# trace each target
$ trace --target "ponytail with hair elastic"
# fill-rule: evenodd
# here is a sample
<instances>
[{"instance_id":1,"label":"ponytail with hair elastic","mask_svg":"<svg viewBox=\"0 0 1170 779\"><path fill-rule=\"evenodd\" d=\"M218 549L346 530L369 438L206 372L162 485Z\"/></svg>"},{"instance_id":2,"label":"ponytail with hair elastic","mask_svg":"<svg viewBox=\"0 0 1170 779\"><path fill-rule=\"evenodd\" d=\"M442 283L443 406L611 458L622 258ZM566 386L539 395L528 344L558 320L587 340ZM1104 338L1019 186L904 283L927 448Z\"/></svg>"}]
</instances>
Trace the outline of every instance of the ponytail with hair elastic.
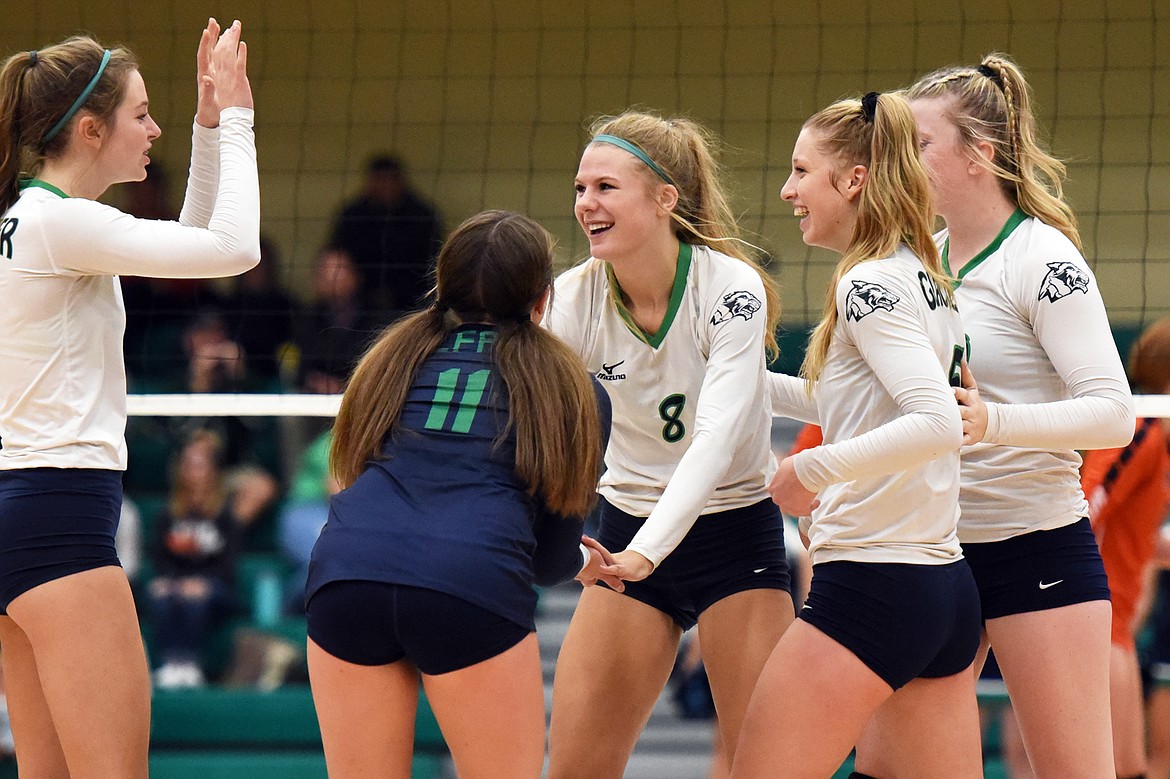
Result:
<instances>
[{"instance_id":1,"label":"ponytail with hair elastic","mask_svg":"<svg viewBox=\"0 0 1170 779\"><path fill-rule=\"evenodd\" d=\"M1066 165L1044 149L1038 139L1030 88L1020 67L1004 53L990 53L975 67L948 67L926 75L906 91L908 99L944 98L951 102L945 115L958 129L961 143L968 148L971 159L988 168L1001 180L1004 192L1011 202L1027 214L1060 231L1081 251L1082 246L1075 214L1063 198L1063 183L1066 176ZM990 163L975 148L981 143L987 143L996 151Z\"/></svg>"},{"instance_id":2,"label":"ponytail with hair elastic","mask_svg":"<svg viewBox=\"0 0 1170 779\"><path fill-rule=\"evenodd\" d=\"M903 242L918 256L926 272L941 290L951 291L951 280L942 270L940 257L932 235L934 219L933 198L925 169L920 162L917 127L908 103L901 95L870 92L861 100L842 100L827 107L805 122L804 127L817 133L818 144L836 159L839 170L858 164L866 167L869 174L858 198L856 223L850 244L837 265L827 290L822 319L811 335L801 371L810 391L821 375L838 318L837 288L843 276L859 263L891 256Z\"/></svg>"}]
</instances>

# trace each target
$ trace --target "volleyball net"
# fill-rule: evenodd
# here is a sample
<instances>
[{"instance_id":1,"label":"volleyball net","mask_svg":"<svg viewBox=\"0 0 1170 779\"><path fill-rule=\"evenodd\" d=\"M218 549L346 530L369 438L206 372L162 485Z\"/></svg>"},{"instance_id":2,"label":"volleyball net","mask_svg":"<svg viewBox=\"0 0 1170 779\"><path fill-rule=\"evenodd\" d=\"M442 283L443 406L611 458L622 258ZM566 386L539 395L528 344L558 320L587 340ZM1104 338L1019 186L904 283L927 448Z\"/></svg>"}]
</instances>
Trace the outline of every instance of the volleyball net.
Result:
<instances>
[{"instance_id":1,"label":"volleyball net","mask_svg":"<svg viewBox=\"0 0 1170 779\"><path fill-rule=\"evenodd\" d=\"M1069 163L1067 189L1123 355L1140 329L1170 312L1170 16L1161 0L1090 2L1035 0L900 0L813 0L796 7L782 0L669 0L654 3L620 0L579 4L548 0L389 0L294 0L240 6L255 98L264 232L274 249L263 264L279 271L281 287L299 308L272 312L256 297L238 296L241 308L226 320L226 341L241 342L267 324L301 322L320 294L314 272L342 204L359 192L371 155L392 153L404 164L410 186L437 210L446 229L485 207L526 211L556 234L560 267L584 257L588 246L572 215L572 181L590 118L636 106L696 118L722 140L724 164L734 207L751 241L765 252L783 293L781 370L796 370L809 324L817 321L835 255L803 246L788 205L778 197L801 122L840 96L898 88L943 65L976 63L988 51L1006 51L1020 63L1034 88L1037 118L1054 151ZM233 389L248 388L266 395L159 394L191 390L191 330L207 303L239 289L234 279L158 297L139 280L124 280L134 337L126 343L132 393L131 441L155 414L287 419L298 414L322 422L336 411L336 386L314 387L325 394L304 395L306 348L288 333L272 348L246 345L241 359L220 361ZM52 3L19 3L6 10L0 45L5 54L48 44L80 31L130 47L139 58L155 117L165 131L152 148L152 167L170 172L146 207L130 188L109 193L110 201L163 214L180 200L194 108L194 51L207 14L223 10L172 0L140 7L122 0L58 0ZM1170 416L1166 398L1141 398L1138 413Z\"/></svg>"}]
</instances>

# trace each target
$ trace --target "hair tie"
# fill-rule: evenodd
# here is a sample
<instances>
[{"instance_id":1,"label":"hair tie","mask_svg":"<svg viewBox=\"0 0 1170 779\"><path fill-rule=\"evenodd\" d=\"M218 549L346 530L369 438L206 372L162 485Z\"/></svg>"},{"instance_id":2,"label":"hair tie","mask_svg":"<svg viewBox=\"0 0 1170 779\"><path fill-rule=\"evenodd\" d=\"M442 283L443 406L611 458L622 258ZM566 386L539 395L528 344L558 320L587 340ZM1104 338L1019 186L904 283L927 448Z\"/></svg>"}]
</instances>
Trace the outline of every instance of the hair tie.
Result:
<instances>
[{"instance_id":1,"label":"hair tie","mask_svg":"<svg viewBox=\"0 0 1170 779\"><path fill-rule=\"evenodd\" d=\"M441 300L437 299L433 304L433 308L438 312L442 314L447 312L451 307L445 302Z\"/></svg>"},{"instance_id":2,"label":"hair tie","mask_svg":"<svg viewBox=\"0 0 1170 779\"><path fill-rule=\"evenodd\" d=\"M661 179L666 183L675 186L675 182L671 178L660 166L653 161L647 153L635 144L619 137L602 133L592 138L591 142L598 143L608 143L624 150L638 158L643 162Z\"/></svg>"},{"instance_id":3,"label":"hair tie","mask_svg":"<svg viewBox=\"0 0 1170 779\"><path fill-rule=\"evenodd\" d=\"M1003 90L1003 83L1000 74L986 64L981 64L975 69L978 73L992 81L999 89Z\"/></svg>"},{"instance_id":4,"label":"hair tie","mask_svg":"<svg viewBox=\"0 0 1170 779\"><path fill-rule=\"evenodd\" d=\"M36 65L38 58L38 50L30 50L28 53L28 66L32 67Z\"/></svg>"},{"instance_id":5,"label":"hair tie","mask_svg":"<svg viewBox=\"0 0 1170 779\"><path fill-rule=\"evenodd\" d=\"M879 92L871 91L864 96L861 100L861 109L864 120L869 123L874 123L876 111L879 96Z\"/></svg>"},{"instance_id":6,"label":"hair tie","mask_svg":"<svg viewBox=\"0 0 1170 779\"><path fill-rule=\"evenodd\" d=\"M42 147L52 140L76 113L84 103L97 84L111 57L111 51L106 49L96 72L72 105L61 118L49 131L41 141Z\"/></svg>"}]
</instances>

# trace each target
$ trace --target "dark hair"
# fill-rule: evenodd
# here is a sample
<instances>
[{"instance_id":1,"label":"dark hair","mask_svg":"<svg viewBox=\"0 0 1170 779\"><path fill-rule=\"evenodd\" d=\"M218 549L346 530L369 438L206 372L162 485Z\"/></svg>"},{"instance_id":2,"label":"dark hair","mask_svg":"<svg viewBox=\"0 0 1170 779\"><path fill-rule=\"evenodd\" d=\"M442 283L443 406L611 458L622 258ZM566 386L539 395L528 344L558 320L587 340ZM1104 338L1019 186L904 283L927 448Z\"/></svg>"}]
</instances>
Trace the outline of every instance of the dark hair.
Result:
<instances>
[{"instance_id":1,"label":"dark hair","mask_svg":"<svg viewBox=\"0 0 1170 779\"><path fill-rule=\"evenodd\" d=\"M46 142L45 138L80 96L99 69L106 48L90 37L77 36L37 51L35 56L26 51L10 56L0 68L0 213L5 212L18 198L18 181L22 176L35 174L45 160L60 154L66 147L70 136L69 129L83 111L105 121L112 121L125 92L127 74L137 68L137 62L129 51L123 48L112 48L109 61L80 109L59 132Z\"/></svg>"},{"instance_id":2,"label":"dark hair","mask_svg":"<svg viewBox=\"0 0 1170 779\"><path fill-rule=\"evenodd\" d=\"M499 210L484 212L465 221L448 238L435 261L437 303L388 327L362 358L350 379L336 420L330 458L331 469L342 486L351 485L369 460L379 457L385 437L396 433L407 394L421 365L461 321L493 321L500 332L493 351L494 366L507 387L510 409L509 429L516 431L516 471L532 495L539 495L551 510L565 515L583 515L593 506L602 457L599 414L591 380L580 358L558 339L530 321L529 312L551 285L553 240L545 229L524 215Z\"/></svg>"},{"instance_id":3,"label":"dark hair","mask_svg":"<svg viewBox=\"0 0 1170 779\"><path fill-rule=\"evenodd\" d=\"M402 162L397 156L388 154L381 154L371 157L368 162L366 170L368 174L383 173L402 173L404 168Z\"/></svg>"}]
</instances>

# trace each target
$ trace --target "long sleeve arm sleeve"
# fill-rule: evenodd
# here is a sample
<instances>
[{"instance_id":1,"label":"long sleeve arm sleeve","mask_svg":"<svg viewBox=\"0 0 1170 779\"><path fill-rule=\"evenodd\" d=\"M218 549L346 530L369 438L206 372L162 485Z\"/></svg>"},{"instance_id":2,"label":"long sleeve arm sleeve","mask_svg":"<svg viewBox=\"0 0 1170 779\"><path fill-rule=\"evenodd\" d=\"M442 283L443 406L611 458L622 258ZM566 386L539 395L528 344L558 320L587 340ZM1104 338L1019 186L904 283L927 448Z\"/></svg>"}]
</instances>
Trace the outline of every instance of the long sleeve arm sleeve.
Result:
<instances>
[{"instance_id":1,"label":"long sleeve arm sleeve","mask_svg":"<svg viewBox=\"0 0 1170 779\"><path fill-rule=\"evenodd\" d=\"M233 108L222 111L219 135L220 168L214 206L206 228L169 221L137 219L108 206L84 199L66 200L52 210L53 218L45 221L46 238L56 273L136 275L163 278L195 278L228 276L244 272L259 262L259 189L251 109ZM193 205L187 218L198 211Z\"/></svg>"},{"instance_id":2,"label":"long sleeve arm sleeve","mask_svg":"<svg viewBox=\"0 0 1170 779\"><path fill-rule=\"evenodd\" d=\"M757 399L766 389L760 385L764 380L764 316L749 320L733 320L735 325L714 328L706 372L699 395L692 440L653 511L627 547L641 554L657 566L680 542L693 525L720 484L730 461L729 453L742 444L745 428ZM762 288L753 292L763 298Z\"/></svg>"},{"instance_id":3,"label":"long sleeve arm sleeve","mask_svg":"<svg viewBox=\"0 0 1170 779\"><path fill-rule=\"evenodd\" d=\"M180 224L195 227L206 228L210 222L218 189L220 163L219 146L220 128L207 128L193 122L191 160L186 191L179 219Z\"/></svg>"},{"instance_id":4,"label":"long sleeve arm sleeve","mask_svg":"<svg viewBox=\"0 0 1170 779\"><path fill-rule=\"evenodd\" d=\"M798 478L809 490L818 491L831 484L909 469L959 447L962 439L961 418L945 373L928 339L922 323L909 306L895 306L892 310L876 312L846 326L863 358L903 415L853 438L809 449L795 455L794 464Z\"/></svg>"},{"instance_id":5,"label":"long sleeve arm sleeve","mask_svg":"<svg viewBox=\"0 0 1170 779\"><path fill-rule=\"evenodd\" d=\"M1052 449L1095 449L1125 446L1134 433L1135 409L1122 364L1112 337L1103 301L1096 283L1083 259L1078 258L1074 267L1087 278L1085 290L1077 289L1055 300L1036 294L1043 280L1037 275L1026 279L1020 292L1035 334L1055 369L1068 388L1073 398L1045 403L1010 404L987 403L988 424L984 442L1012 446Z\"/></svg>"},{"instance_id":6,"label":"long sleeve arm sleeve","mask_svg":"<svg viewBox=\"0 0 1170 779\"><path fill-rule=\"evenodd\" d=\"M766 376L772 412L773 416L781 416L808 423L819 424L820 420L815 401L806 390L806 382L798 377L769 371Z\"/></svg>"}]
</instances>

